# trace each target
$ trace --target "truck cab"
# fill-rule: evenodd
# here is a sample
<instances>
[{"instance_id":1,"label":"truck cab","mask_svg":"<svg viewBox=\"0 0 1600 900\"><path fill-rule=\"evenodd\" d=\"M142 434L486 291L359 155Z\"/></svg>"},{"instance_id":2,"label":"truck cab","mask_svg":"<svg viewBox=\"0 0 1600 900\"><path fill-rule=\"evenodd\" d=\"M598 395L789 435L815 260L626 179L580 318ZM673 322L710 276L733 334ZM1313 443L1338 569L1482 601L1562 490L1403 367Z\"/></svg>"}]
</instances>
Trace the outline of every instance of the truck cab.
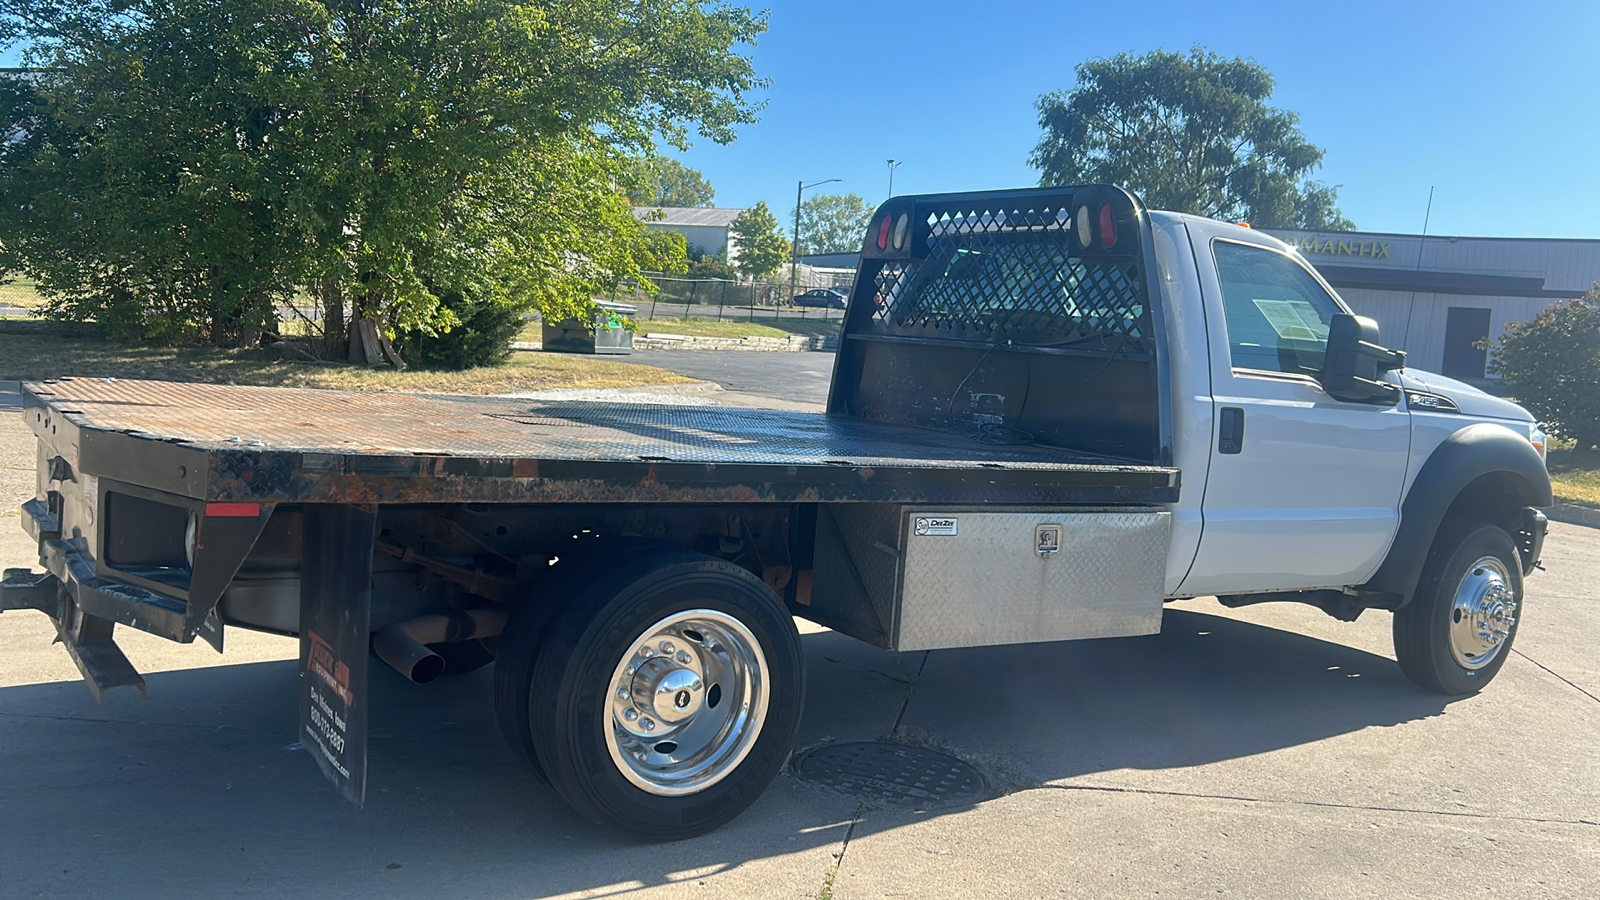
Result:
<instances>
[{"instance_id":1,"label":"truck cab","mask_svg":"<svg viewBox=\"0 0 1600 900\"><path fill-rule=\"evenodd\" d=\"M1505 596L1520 591L1520 576L1537 564L1546 523L1538 508L1552 503L1543 459L1544 434L1522 407L1448 378L1405 368L1405 354L1383 348L1376 323L1356 316L1312 266L1289 245L1255 229L1190 215L1146 210L1132 194L1107 185L894 199L872 218L836 370L829 411L1066 446L1114 458L1172 465L1181 472L1182 493L1165 507L1171 514L1163 587L1168 601L1216 594L1228 606L1288 600L1311 604L1342 620L1371 608L1396 611L1398 651L1408 675L1430 689L1460 694L1493 676L1512 631ZM1447 571L1450 550L1461 543L1515 555L1471 585ZM1407 638L1424 618L1463 621L1435 645ZM1413 598L1456 589L1446 611L1425 614ZM1467 540L1461 532L1484 528L1500 535Z\"/></svg>"}]
</instances>

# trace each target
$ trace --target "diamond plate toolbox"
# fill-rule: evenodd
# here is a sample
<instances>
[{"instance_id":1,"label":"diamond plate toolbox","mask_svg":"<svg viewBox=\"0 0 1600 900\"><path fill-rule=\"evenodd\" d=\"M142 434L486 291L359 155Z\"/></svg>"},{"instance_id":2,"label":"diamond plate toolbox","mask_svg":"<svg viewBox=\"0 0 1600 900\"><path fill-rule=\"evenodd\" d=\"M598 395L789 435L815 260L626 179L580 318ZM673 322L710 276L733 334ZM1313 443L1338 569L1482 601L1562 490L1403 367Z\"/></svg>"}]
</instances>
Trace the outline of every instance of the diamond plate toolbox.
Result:
<instances>
[{"instance_id":1,"label":"diamond plate toolbox","mask_svg":"<svg viewBox=\"0 0 1600 900\"><path fill-rule=\"evenodd\" d=\"M1160 510L1104 510L1025 508L902 507L900 585L894 647L902 651L1154 634L1160 631L1171 513Z\"/></svg>"}]
</instances>

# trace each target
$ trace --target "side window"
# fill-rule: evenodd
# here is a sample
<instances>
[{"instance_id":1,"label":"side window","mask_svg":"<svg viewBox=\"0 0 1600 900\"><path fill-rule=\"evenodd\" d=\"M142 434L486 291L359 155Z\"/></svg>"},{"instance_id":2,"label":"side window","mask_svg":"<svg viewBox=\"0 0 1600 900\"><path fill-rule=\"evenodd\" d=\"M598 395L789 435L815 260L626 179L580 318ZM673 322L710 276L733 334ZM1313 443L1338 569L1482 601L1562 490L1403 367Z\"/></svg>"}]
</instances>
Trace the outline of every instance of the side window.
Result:
<instances>
[{"instance_id":1,"label":"side window","mask_svg":"<svg viewBox=\"0 0 1600 900\"><path fill-rule=\"evenodd\" d=\"M1236 368L1305 374L1317 374L1323 365L1331 317L1342 311L1315 279L1290 257L1269 249L1218 240L1212 246L1223 297L1232 364Z\"/></svg>"}]
</instances>

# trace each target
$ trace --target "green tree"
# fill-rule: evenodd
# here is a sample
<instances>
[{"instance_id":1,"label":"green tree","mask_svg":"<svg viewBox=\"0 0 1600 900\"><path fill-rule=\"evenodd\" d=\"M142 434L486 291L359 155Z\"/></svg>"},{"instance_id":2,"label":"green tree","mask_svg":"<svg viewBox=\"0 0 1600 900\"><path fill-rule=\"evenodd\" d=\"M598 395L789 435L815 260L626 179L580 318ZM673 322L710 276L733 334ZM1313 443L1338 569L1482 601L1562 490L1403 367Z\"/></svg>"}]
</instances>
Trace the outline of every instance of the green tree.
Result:
<instances>
[{"instance_id":1,"label":"green tree","mask_svg":"<svg viewBox=\"0 0 1600 900\"><path fill-rule=\"evenodd\" d=\"M629 190L629 199L634 206L649 207L673 207L688 208L713 206L714 189L701 173L669 157L655 157L636 161L634 168L635 185Z\"/></svg>"},{"instance_id":2,"label":"green tree","mask_svg":"<svg viewBox=\"0 0 1600 900\"><path fill-rule=\"evenodd\" d=\"M205 0L0 0L0 35L27 42L27 61L48 71L38 78L5 78L0 116L0 266L35 275L60 315L100 321L128 334L168 333L236 344L272 324L272 304L309 288L335 342L349 319L368 318L386 332L450 333L462 320L445 296L540 311L559 318L583 314L592 296L643 267L682 268L683 244L649 235L616 185L629 183L630 160L654 154L657 141L683 149L691 131L723 143L755 115L750 93L764 84L738 49L762 32L766 20L744 8L686 0L238 0L223 5Z\"/></svg>"},{"instance_id":3,"label":"green tree","mask_svg":"<svg viewBox=\"0 0 1600 900\"><path fill-rule=\"evenodd\" d=\"M735 267L740 274L760 280L769 277L789 258L790 243L779 231L779 224L765 201L759 201L755 206L742 212L730 225L730 236L737 249Z\"/></svg>"},{"instance_id":4,"label":"green tree","mask_svg":"<svg viewBox=\"0 0 1600 900\"><path fill-rule=\"evenodd\" d=\"M874 209L865 199L855 193L843 194L818 194L800 204L799 231L799 252L803 254L816 253L851 253L860 251L869 221Z\"/></svg>"},{"instance_id":5,"label":"green tree","mask_svg":"<svg viewBox=\"0 0 1600 900\"><path fill-rule=\"evenodd\" d=\"M1151 207L1251 223L1254 227L1351 230L1356 226L1336 208L1337 189L1307 178L1322 163L1323 152L1299 132L1297 114L1268 106L1274 80L1259 64L1245 58L1226 59L1197 46L1187 55L1162 51L1092 60L1076 66L1077 84L1071 91L1043 94L1036 104L1043 133L1029 160L1041 173L1040 184L1111 183L1129 187Z\"/></svg>"},{"instance_id":6,"label":"green tree","mask_svg":"<svg viewBox=\"0 0 1600 900\"><path fill-rule=\"evenodd\" d=\"M1550 305L1532 320L1509 325L1493 347L1489 371L1503 377L1519 402L1530 410L1551 433L1574 439L1579 449L1600 446L1600 284L1582 298Z\"/></svg>"}]
</instances>

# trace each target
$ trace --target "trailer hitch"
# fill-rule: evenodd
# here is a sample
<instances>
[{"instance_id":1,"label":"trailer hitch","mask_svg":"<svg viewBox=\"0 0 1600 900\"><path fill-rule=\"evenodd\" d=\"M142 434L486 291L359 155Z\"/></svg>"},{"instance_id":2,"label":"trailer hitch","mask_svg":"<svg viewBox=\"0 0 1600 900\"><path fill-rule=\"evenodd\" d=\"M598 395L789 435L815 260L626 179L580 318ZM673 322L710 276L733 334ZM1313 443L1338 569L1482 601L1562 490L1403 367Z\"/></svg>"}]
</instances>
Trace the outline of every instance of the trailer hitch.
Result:
<instances>
[{"instance_id":1,"label":"trailer hitch","mask_svg":"<svg viewBox=\"0 0 1600 900\"><path fill-rule=\"evenodd\" d=\"M53 618L59 618L60 604L59 582L49 573L38 573L26 568L6 568L0 581L0 612L25 609L38 610Z\"/></svg>"},{"instance_id":2,"label":"trailer hitch","mask_svg":"<svg viewBox=\"0 0 1600 900\"><path fill-rule=\"evenodd\" d=\"M5 570L0 582L0 611L31 609L45 613L55 626L58 640L65 648L99 703L107 691L120 687L133 687L146 694L146 683L113 640L114 622L84 612L63 590L61 581L53 574L13 568Z\"/></svg>"}]
</instances>

